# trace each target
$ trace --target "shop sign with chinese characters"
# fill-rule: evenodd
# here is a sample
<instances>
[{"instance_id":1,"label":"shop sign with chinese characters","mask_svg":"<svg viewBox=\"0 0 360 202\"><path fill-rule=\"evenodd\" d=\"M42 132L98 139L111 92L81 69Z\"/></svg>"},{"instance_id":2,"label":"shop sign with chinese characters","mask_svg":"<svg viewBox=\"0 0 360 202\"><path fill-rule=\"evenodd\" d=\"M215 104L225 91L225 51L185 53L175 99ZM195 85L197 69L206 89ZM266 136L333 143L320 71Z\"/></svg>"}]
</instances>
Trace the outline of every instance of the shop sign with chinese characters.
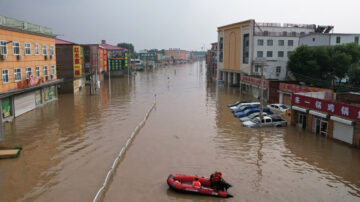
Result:
<instances>
[{"instance_id":1,"label":"shop sign with chinese characters","mask_svg":"<svg viewBox=\"0 0 360 202\"><path fill-rule=\"evenodd\" d=\"M296 85L297 84L280 83L279 88L280 91L288 92L292 93L305 92L324 92L325 96L325 99L331 99L333 95L333 90L329 89L325 89L312 87Z\"/></svg>"},{"instance_id":2,"label":"shop sign with chinese characters","mask_svg":"<svg viewBox=\"0 0 360 202\"><path fill-rule=\"evenodd\" d=\"M73 46L73 57L74 73L74 77L81 77L82 75L82 67L83 61L82 48L79 46Z\"/></svg>"},{"instance_id":3,"label":"shop sign with chinese characters","mask_svg":"<svg viewBox=\"0 0 360 202\"><path fill-rule=\"evenodd\" d=\"M252 84L259 86L261 85L261 79L253 77L247 76L241 76L241 81L244 82ZM263 88L268 88L269 86L269 82L268 80L264 80L263 83Z\"/></svg>"},{"instance_id":4,"label":"shop sign with chinese characters","mask_svg":"<svg viewBox=\"0 0 360 202\"><path fill-rule=\"evenodd\" d=\"M306 108L315 110L323 112L330 114L336 115L347 118L355 120L360 120L360 107L355 106L342 103L329 101L310 97L294 94L293 93L292 100L292 104L297 106L301 106Z\"/></svg>"}]
</instances>

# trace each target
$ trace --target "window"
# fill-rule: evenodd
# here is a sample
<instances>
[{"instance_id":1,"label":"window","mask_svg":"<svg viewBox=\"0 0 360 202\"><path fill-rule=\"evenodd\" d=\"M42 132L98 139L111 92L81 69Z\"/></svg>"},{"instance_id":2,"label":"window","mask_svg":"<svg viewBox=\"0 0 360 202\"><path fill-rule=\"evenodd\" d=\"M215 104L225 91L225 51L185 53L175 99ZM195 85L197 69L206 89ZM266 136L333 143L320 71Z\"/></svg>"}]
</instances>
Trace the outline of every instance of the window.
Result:
<instances>
[{"instance_id":1,"label":"window","mask_svg":"<svg viewBox=\"0 0 360 202\"><path fill-rule=\"evenodd\" d=\"M338 36L336 38L336 43L339 44L341 43L341 38L342 37Z\"/></svg>"},{"instance_id":2,"label":"window","mask_svg":"<svg viewBox=\"0 0 360 202\"><path fill-rule=\"evenodd\" d=\"M269 32L268 31L264 31L264 36L268 36L269 34Z\"/></svg>"},{"instance_id":3,"label":"window","mask_svg":"<svg viewBox=\"0 0 360 202\"><path fill-rule=\"evenodd\" d=\"M284 51L278 51L278 57L284 57Z\"/></svg>"},{"instance_id":4,"label":"window","mask_svg":"<svg viewBox=\"0 0 360 202\"><path fill-rule=\"evenodd\" d=\"M1 40L0 43L0 55L7 55L7 48L6 41Z\"/></svg>"},{"instance_id":5,"label":"window","mask_svg":"<svg viewBox=\"0 0 360 202\"><path fill-rule=\"evenodd\" d=\"M54 46L51 46L50 44L50 48L49 52L50 50L50 55L52 55L53 57L54 53Z\"/></svg>"},{"instance_id":6,"label":"window","mask_svg":"<svg viewBox=\"0 0 360 202\"><path fill-rule=\"evenodd\" d=\"M263 46L264 41L262 39L258 39L257 42L258 47L259 46Z\"/></svg>"},{"instance_id":7,"label":"window","mask_svg":"<svg viewBox=\"0 0 360 202\"><path fill-rule=\"evenodd\" d=\"M244 34L243 37L243 45L244 43L243 48L243 64L248 64L249 62L249 34Z\"/></svg>"},{"instance_id":8,"label":"window","mask_svg":"<svg viewBox=\"0 0 360 202\"><path fill-rule=\"evenodd\" d=\"M219 50L220 48L219 53L220 51L219 56L219 62L223 62L223 37L220 37L220 40L219 47L220 45Z\"/></svg>"},{"instance_id":9,"label":"window","mask_svg":"<svg viewBox=\"0 0 360 202\"><path fill-rule=\"evenodd\" d=\"M257 56L258 58L262 58L263 56L263 51L257 51Z\"/></svg>"},{"instance_id":10,"label":"window","mask_svg":"<svg viewBox=\"0 0 360 202\"><path fill-rule=\"evenodd\" d=\"M304 36L305 34L305 32L300 32L300 36Z\"/></svg>"},{"instance_id":11,"label":"window","mask_svg":"<svg viewBox=\"0 0 360 202\"><path fill-rule=\"evenodd\" d=\"M279 46L284 46L284 40L279 40L278 43Z\"/></svg>"},{"instance_id":12,"label":"window","mask_svg":"<svg viewBox=\"0 0 360 202\"><path fill-rule=\"evenodd\" d=\"M358 44L359 42L359 36L355 36L354 42Z\"/></svg>"},{"instance_id":13,"label":"window","mask_svg":"<svg viewBox=\"0 0 360 202\"><path fill-rule=\"evenodd\" d=\"M25 54L26 55L31 55L31 44L29 43L24 43L25 52L24 50Z\"/></svg>"},{"instance_id":14,"label":"window","mask_svg":"<svg viewBox=\"0 0 360 202\"><path fill-rule=\"evenodd\" d=\"M40 76L40 67L38 66L36 66L36 77L39 78Z\"/></svg>"},{"instance_id":15,"label":"window","mask_svg":"<svg viewBox=\"0 0 360 202\"><path fill-rule=\"evenodd\" d=\"M288 46L293 46L293 40L288 40Z\"/></svg>"},{"instance_id":16,"label":"window","mask_svg":"<svg viewBox=\"0 0 360 202\"><path fill-rule=\"evenodd\" d=\"M273 52L271 51L267 51L267 57L272 57L273 56Z\"/></svg>"},{"instance_id":17,"label":"window","mask_svg":"<svg viewBox=\"0 0 360 202\"><path fill-rule=\"evenodd\" d=\"M45 77L47 78L48 76L48 66L43 66L44 76Z\"/></svg>"},{"instance_id":18,"label":"window","mask_svg":"<svg viewBox=\"0 0 360 202\"><path fill-rule=\"evenodd\" d=\"M31 67L26 67L26 79L29 79L32 72L32 71Z\"/></svg>"},{"instance_id":19,"label":"window","mask_svg":"<svg viewBox=\"0 0 360 202\"><path fill-rule=\"evenodd\" d=\"M13 55L20 55L20 43L18 42L14 42L12 43L13 47Z\"/></svg>"},{"instance_id":20,"label":"window","mask_svg":"<svg viewBox=\"0 0 360 202\"><path fill-rule=\"evenodd\" d=\"M292 32L291 34L292 36L296 36L296 32Z\"/></svg>"},{"instance_id":21,"label":"window","mask_svg":"<svg viewBox=\"0 0 360 202\"><path fill-rule=\"evenodd\" d=\"M282 36L287 36L287 32L285 31L283 31L282 34Z\"/></svg>"},{"instance_id":22,"label":"window","mask_svg":"<svg viewBox=\"0 0 360 202\"><path fill-rule=\"evenodd\" d=\"M34 47L35 51L34 49L35 52L35 55L39 55L39 45L37 44L35 44L35 49Z\"/></svg>"},{"instance_id":23,"label":"window","mask_svg":"<svg viewBox=\"0 0 360 202\"><path fill-rule=\"evenodd\" d=\"M44 43L42 46L42 51L43 55L47 55L47 47Z\"/></svg>"},{"instance_id":24,"label":"window","mask_svg":"<svg viewBox=\"0 0 360 202\"><path fill-rule=\"evenodd\" d=\"M276 69L276 73L280 73L281 71L281 66L277 66Z\"/></svg>"},{"instance_id":25,"label":"window","mask_svg":"<svg viewBox=\"0 0 360 202\"><path fill-rule=\"evenodd\" d=\"M259 72L261 67L261 65L255 65L255 72Z\"/></svg>"},{"instance_id":26,"label":"window","mask_svg":"<svg viewBox=\"0 0 360 202\"><path fill-rule=\"evenodd\" d=\"M273 46L273 40L269 40L271 39L267 40L267 45L269 46Z\"/></svg>"},{"instance_id":27,"label":"window","mask_svg":"<svg viewBox=\"0 0 360 202\"><path fill-rule=\"evenodd\" d=\"M9 76L8 72L9 74L8 69L3 69L2 72L2 82L4 83L8 83L9 81Z\"/></svg>"},{"instance_id":28,"label":"window","mask_svg":"<svg viewBox=\"0 0 360 202\"><path fill-rule=\"evenodd\" d=\"M315 40L315 38L312 38L313 43Z\"/></svg>"},{"instance_id":29,"label":"window","mask_svg":"<svg viewBox=\"0 0 360 202\"><path fill-rule=\"evenodd\" d=\"M287 53L288 57L291 55L292 51L288 51Z\"/></svg>"},{"instance_id":30,"label":"window","mask_svg":"<svg viewBox=\"0 0 360 202\"><path fill-rule=\"evenodd\" d=\"M15 83L17 81L21 81L21 68L15 68L14 71L14 75Z\"/></svg>"},{"instance_id":31,"label":"window","mask_svg":"<svg viewBox=\"0 0 360 202\"><path fill-rule=\"evenodd\" d=\"M53 64L51 67L50 73L52 76L55 75L55 66Z\"/></svg>"}]
</instances>

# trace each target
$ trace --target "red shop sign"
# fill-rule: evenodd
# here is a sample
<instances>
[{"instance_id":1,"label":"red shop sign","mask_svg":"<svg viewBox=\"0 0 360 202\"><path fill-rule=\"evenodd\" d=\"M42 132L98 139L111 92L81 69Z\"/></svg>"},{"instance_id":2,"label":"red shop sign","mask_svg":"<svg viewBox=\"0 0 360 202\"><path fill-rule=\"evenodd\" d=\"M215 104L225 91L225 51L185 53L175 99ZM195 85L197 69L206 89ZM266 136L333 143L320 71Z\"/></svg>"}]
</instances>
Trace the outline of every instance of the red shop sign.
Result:
<instances>
[{"instance_id":1,"label":"red shop sign","mask_svg":"<svg viewBox=\"0 0 360 202\"><path fill-rule=\"evenodd\" d=\"M252 84L259 85L260 87L261 83L261 79L253 77L247 76L241 76L241 81ZM269 86L269 82L268 80L264 80L263 85L264 88L268 88Z\"/></svg>"},{"instance_id":2,"label":"red shop sign","mask_svg":"<svg viewBox=\"0 0 360 202\"><path fill-rule=\"evenodd\" d=\"M309 97L295 94L293 94L292 99L292 104L295 105L324 112L326 113L333 114L343 117L356 120L360 120L360 107L350 105L342 103L329 101L316 98Z\"/></svg>"}]
</instances>

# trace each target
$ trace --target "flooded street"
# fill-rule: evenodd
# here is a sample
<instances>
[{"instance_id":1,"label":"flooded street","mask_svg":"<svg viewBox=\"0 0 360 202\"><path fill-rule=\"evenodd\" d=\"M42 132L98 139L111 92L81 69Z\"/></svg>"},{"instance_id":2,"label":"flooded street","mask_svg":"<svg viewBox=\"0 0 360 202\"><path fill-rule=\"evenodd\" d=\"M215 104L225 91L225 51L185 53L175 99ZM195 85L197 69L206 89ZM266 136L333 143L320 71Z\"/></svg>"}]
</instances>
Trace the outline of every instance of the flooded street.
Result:
<instances>
[{"instance_id":1,"label":"flooded street","mask_svg":"<svg viewBox=\"0 0 360 202\"><path fill-rule=\"evenodd\" d=\"M299 130L293 127L252 129L242 127L239 120L234 117L226 105L242 98L239 89L221 86L217 87L215 82L207 81L205 64L194 63L166 67L146 72L141 72L132 78L112 78L110 93L107 79L98 95L90 96L84 89L77 95L68 94L59 96L59 100L32 111L18 118L12 123L5 123L3 139L0 143L1 147L22 146L23 150L19 158L0 160L0 201L92 201L102 184L111 165L131 133L142 120L153 102L156 93L156 105L145 125L135 137L124 157L120 162L109 185L104 194L103 201L344 201L360 201L360 150L335 141ZM224 199L177 193L169 189L166 180L170 173L207 176L216 170L222 171L224 178L234 186L228 190L235 198Z\"/></svg>"}]
</instances>

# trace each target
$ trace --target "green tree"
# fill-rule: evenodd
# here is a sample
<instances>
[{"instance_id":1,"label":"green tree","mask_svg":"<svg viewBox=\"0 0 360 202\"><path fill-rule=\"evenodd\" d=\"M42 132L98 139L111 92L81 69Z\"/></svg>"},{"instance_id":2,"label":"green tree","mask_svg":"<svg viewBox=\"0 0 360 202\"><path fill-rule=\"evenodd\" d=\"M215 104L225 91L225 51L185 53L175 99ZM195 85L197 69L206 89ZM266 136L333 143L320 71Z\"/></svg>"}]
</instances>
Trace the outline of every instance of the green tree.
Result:
<instances>
[{"instance_id":1,"label":"green tree","mask_svg":"<svg viewBox=\"0 0 360 202\"><path fill-rule=\"evenodd\" d=\"M124 43L118 43L117 45L118 47L125 48L129 50L129 53L134 53L134 47L132 43L128 43L122 42Z\"/></svg>"},{"instance_id":2,"label":"green tree","mask_svg":"<svg viewBox=\"0 0 360 202\"><path fill-rule=\"evenodd\" d=\"M351 65L348 72L349 81L351 84L360 85L360 63L355 63Z\"/></svg>"},{"instance_id":3,"label":"green tree","mask_svg":"<svg viewBox=\"0 0 360 202\"><path fill-rule=\"evenodd\" d=\"M317 47L299 46L289 57L287 65L288 69L292 72L296 74L310 77L314 80L322 80L322 83L325 85L330 82L344 78L350 74L350 68L352 72L355 77L357 69L356 69L353 64L359 64L360 56L360 46L356 44L347 44L345 45L332 46L322 47Z\"/></svg>"}]
</instances>

